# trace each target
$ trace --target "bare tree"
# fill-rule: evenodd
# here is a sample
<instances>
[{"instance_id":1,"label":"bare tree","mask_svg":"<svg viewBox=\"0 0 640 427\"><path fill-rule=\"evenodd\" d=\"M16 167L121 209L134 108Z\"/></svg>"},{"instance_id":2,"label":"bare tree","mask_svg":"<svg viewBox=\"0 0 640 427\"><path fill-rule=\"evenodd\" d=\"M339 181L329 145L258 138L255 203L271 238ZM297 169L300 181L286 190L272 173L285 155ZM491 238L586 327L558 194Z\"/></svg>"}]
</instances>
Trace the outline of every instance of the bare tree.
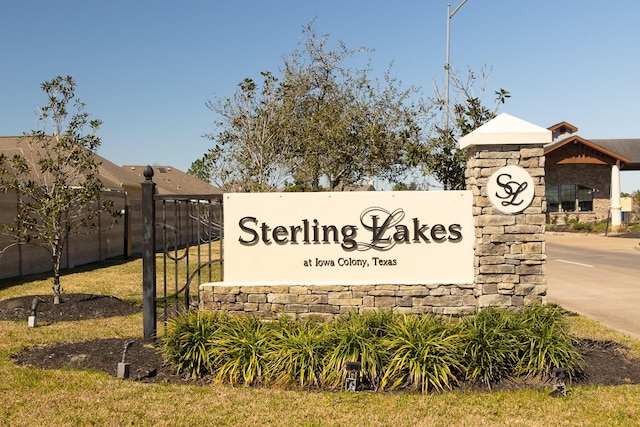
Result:
<instances>
[{"instance_id":1,"label":"bare tree","mask_svg":"<svg viewBox=\"0 0 640 427\"><path fill-rule=\"evenodd\" d=\"M449 126L436 124L431 131L432 136L428 140L426 144L415 145L409 149L409 157L411 165L422 166L425 175L431 175L444 185L444 189L455 190L465 189L466 152L459 148L459 139L495 117L498 109L510 96L508 91L501 89L494 92L495 97L493 109L488 107L482 103L487 83L491 72L483 67L478 75L469 69L464 79L458 72L451 73L452 85L456 93L452 109L453 123ZM435 86L436 96L432 103L442 111L447 107L439 88Z\"/></svg>"}]
</instances>

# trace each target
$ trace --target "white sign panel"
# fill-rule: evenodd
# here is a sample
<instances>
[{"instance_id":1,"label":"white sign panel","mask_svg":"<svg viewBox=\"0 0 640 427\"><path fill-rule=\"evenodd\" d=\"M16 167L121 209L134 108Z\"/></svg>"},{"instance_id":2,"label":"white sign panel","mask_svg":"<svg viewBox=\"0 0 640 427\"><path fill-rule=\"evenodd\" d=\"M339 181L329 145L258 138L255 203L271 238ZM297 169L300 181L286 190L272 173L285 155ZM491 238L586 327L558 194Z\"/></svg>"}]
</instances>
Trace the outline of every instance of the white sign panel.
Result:
<instances>
[{"instance_id":1,"label":"white sign panel","mask_svg":"<svg viewBox=\"0 0 640 427\"><path fill-rule=\"evenodd\" d=\"M488 197L494 207L500 211L509 214L521 212L531 205L534 197L535 187L532 177L524 168L516 165L510 165L501 168L492 174L489 179L487 185L487 189Z\"/></svg>"},{"instance_id":2,"label":"white sign panel","mask_svg":"<svg viewBox=\"0 0 640 427\"><path fill-rule=\"evenodd\" d=\"M279 284L452 284L473 282L473 249L474 233L472 213L472 194L468 191L422 192L334 192L312 193L231 193L224 196L224 283Z\"/></svg>"}]
</instances>

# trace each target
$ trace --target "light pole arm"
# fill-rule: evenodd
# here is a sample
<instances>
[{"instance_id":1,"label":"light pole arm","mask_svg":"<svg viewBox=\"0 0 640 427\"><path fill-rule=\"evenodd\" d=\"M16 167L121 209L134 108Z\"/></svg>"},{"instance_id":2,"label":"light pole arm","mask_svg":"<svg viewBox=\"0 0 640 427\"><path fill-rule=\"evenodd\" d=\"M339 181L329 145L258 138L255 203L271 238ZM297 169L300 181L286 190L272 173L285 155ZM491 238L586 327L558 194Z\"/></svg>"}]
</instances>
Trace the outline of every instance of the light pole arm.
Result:
<instances>
[{"instance_id":1,"label":"light pole arm","mask_svg":"<svg viewBox=\"0 0 640 427\"><path fill-rule=\"evenodd\" d=\"M451 19L457 12L468 0L463 0L454 10L454 11L449 14L449 19ZM450 6L449 4L449 8L450 10Z\"/></svg>"}]
</instances>

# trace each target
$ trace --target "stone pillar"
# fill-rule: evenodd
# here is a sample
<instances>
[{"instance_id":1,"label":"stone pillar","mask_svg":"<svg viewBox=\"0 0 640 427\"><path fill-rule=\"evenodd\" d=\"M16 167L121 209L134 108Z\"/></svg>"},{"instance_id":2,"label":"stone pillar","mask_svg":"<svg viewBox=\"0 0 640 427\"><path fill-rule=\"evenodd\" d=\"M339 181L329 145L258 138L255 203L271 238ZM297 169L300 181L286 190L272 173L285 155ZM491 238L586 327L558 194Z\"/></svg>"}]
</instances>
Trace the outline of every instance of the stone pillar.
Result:
<instances>
[{"instance_id":1,"label":"stone pillar","mask_svg":"<svg viewBox=\"0 0 640 427\"><path fill-rule=\"evenodd\" d=\"M621 224L621 208L620 185L620 170L619 161L617 161L615 165L612 166L611 177L611 197L610 204L611 218L612 230L615 232L619 231Z\"/></svg>"},{"instance_id":2,"label":"stone pillar","mask_svg":"<svg viewBox=\"0 0 640 427\"><path fill-rule=\"evenodd\" d=\"M545 272L546 256L544 231L546 206L544 178L544 145L552 141L550 131L506 114L502 114L460 139L461 148L467 149L468 159L466 173L466 188L472 191L474 199L473 212L475 229L474 290L479 308L494 306L520 306L546 302L546 277Z\"/></svg>"}]
</instances>

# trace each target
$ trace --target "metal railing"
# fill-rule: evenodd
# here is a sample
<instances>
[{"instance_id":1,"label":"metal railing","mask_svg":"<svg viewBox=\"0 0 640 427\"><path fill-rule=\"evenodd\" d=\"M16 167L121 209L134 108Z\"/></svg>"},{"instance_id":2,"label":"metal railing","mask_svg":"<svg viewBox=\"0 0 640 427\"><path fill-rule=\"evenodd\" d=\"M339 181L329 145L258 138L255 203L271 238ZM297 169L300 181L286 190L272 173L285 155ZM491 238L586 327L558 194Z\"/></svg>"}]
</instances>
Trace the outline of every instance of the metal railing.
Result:
<instances>
[{"instance_id":1,"label":"metal railing","mask_svg":"<svg viewBox=\"0 0 640 427\"><path fill-rule=\"evenodd\" d=\"M155 340L157 333L157 308L163 311L162 319L165 325L168 319L174 314L197 307L200 301L199 289L201 282L221 281L223 276L223 250L222 246L223 226L222 195L217 194L197 195L155 195L155 184L152 180L153 170L148 166L144 173L145 181L142 185L143 244L143 321L145 342ZM157 278L159 270L162 276Z\"/></svg>"},{"instance_id":2,"label":"metal railing","mask_svg":"<svg viewBox=\"0 0 640 427\"><path fill-rule=\"evenodd\" d=\"M164 309L164 322L168 319L172 302L173 304L173 313L199 306L199 285L204 281L209 282L222 280L222 198L218 195L191 195L187 196L167 195L156 195L154 199L160 211L161 223L156 218L156 231L161 230L162 258L162 296L155 299Z\"/></svg>"}]
</instances>

